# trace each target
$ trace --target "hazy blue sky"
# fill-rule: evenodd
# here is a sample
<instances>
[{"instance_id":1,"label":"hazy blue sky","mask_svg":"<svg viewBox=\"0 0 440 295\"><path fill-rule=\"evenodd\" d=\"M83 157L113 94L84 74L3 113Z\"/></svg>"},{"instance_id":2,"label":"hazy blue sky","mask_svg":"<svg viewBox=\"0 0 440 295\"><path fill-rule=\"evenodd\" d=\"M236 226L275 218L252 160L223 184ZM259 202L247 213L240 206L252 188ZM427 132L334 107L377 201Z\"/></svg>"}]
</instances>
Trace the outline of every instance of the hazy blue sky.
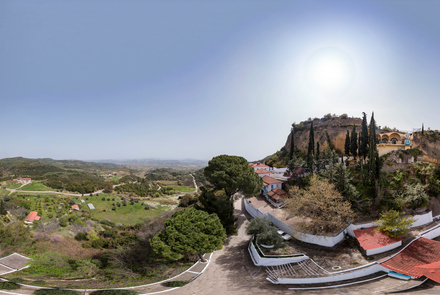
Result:
<instances>
[{"instance_id":1,"label":"hazy blue sky","mask_svg":"<svg viewBox=\"0 0 440 295\"><path fill-rule=\"evenodd\" d=\"M274 152L284 145L292 123L330 113L361 117L363 110L370 116L373 110L378 124L408 130L425 124L425 128L440 129L440 1L371 0L367 1L279 1L275 0L169 1L53 0L23 1L0 1L0 158L18 156L63 159L194 158L207 160L219 154L233 154L256 160Z\"/></svg>"}]
</instances>

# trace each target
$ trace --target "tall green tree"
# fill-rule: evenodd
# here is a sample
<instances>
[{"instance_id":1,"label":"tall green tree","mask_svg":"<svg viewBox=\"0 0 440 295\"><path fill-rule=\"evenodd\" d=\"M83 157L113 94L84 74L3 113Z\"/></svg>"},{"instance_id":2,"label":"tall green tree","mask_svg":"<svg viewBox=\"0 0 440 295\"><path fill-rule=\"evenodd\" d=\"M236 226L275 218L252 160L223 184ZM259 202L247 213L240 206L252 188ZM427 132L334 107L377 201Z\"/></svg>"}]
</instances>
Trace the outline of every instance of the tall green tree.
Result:
<instances>
[{"instance_id":1,"label":"tall green tree","mask_svg":"<svg viewBox=\"0 0 440 295\"><path fill-rule=\"evenodd\" d=\"M292 160L294 152L294 131L295 125L293 122L292 127L290 135L290 146L289 157L289 161Z\"/></svg>"},{"instance_id":2,"label":"tall green tree","mask_svg":"<svg viewBox=\"0 0 440 295\"><path fill-rule=\"evenodd\" d=\"M366 114L367 113L363 112L362 127L361 131L360 136L359 153L358 151L359 156L363 158L364 161L368 154L369 139Z\"/></svg>"},{"instance_id":3,"label":"tall green tree","mask_svg":"<svg viewBox=\"0 0 440 295\"><path fill-rule=\"evenodd\" d=\"M307 170L311 173L315 172L314 171L314 162L315 158L314 154L315 148L314 133L313 120L311 123L309 135L308 153L307 156Z\"/></svg>"},{"instance_id":4,"label":"tall green tree","mask_svg":"<svg viewBox=\"0 0 440 295\"><path fill-rule=\"evenodd\" d=\"M236 233L236 227L235 223L237 218L233 216L231 209L233 200L229 198L225 198L223 191L215 191L211 188L201 187L201 193L198 199L199 203L194 206L198 209L205 211L210 214L216 213L219 218L221 223L225 229L227 234L230 235Z\"/></svg>"},{"instance_id":5,"label":"tall green tree","mask_svg":"<svg viewBox=\"0 0 440 295\"><path fill-rule=\"evenodd\" d=\"M308 155L314 153L315 149L314 132L313 122L312 120L310 127L309 137L308 150Z\"/></svg>"},{"instance_id":6,"label":"tall green tree","mask_svg":"<svg viewBox=\"0 0 440 295\"><path fill-rule=\"evenodd\" d=\"M356 125L353 125L353 129L351 134L350 145L350 151L354 158L355 160L358 154L358 142L357 138Z\"/></svg>"},{"instance_id":7,"label":"tall green tree","mask_svg":"<svg viewBox=\"0 0 440 295\"><path fill-rule=\"evenodd\" d=\"M198 255L203 262L203 254L212 252L216 249L221 249L226 239L226 233L217 215L208 213L194 208L188 208L174 213L170 218L165 221L165 229L156 234L150 241L152 249L158 254L166 258L173 260L178 260L189 254Z\"/></svg>"},{"instance_id":8,"label":"tall green tree","mask_svg":"<svg viewBox=\"0 0 440 295\"><path fill-rule=\"evenodd\" d=\"M226 197L230 199L235 193L240 191L247 195L253 195L259 192L263 184L262 178L255 173L253 168L251 168L245 158L237 156L221 155L215 157L208 162L208 166L204 170L204 174L206 178L213 186L215 190L224 190Z\"/></svg>"},{"instance_id":9,"label":"tall green tree","mask_svg":"<svg viewBox=\"0 0 440 295\"><path fill-rule=\"evenodd\" d=\"M5 204L3 199L0 199L0 215L6 215L7 211L6 213L6 209Z\"/></svg>"},{"instance_id":10,"label":"tall green tree","mask_svg":"<svg viewBox=\"0 0 440 295\"><path fill-rule=\"evenodd\" d=\"M369 134L369 157L368 162L369 184L369 189L370 195L375 201L378 196L379 185L379 181L380 173L382 166L379 156L376 143L376 125L374 117L374 113L373 113L370 121Z\"/></svg>"},{"instance_id":11,"label":"tall green tree","mask_svg":"<svg viewBox=\"0 0 440 295\"><path fill-rule=\"evenodd\" d=\"M344 150L346 158L347 157L349 157L350 153L350 137L349 130L347 130L345 141Z\"/></svg>"}]
</instances>

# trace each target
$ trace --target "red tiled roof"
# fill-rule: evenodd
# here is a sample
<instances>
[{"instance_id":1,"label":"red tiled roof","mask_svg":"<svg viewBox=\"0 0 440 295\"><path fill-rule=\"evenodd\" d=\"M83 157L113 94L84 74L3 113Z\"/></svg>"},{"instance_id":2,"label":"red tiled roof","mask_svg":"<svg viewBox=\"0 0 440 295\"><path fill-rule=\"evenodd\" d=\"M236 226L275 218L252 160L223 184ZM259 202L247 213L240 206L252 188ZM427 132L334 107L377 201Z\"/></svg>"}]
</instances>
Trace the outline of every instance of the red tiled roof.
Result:
<instances>
[{"instance_id":1,"label":"red tiled roof","mask_svg":"<svg viewBox=\"0 0 440 295\"><path fill-rule=\"evenodd\" d=\"M267 193L272 199L276 200L285 199L287 197L287 193L284 190L280 189L274 189Z\"/></svg>"},{"instance_id":2,"label":"red tiled roof","mask_svg":"<svg viewBox=\"0 0 440 295\"><path fill-rule=\"evenodd\" d=\"M270 167L264 164L258 163L256 165L255 163L253 167L256 168L268 168Z\"/></svg>"},{"instance_id":3,"label":"red tiled roof","mask_svg":"<svg viewBox=\"0 0 440 295\"><path fill-rule=\"evenodd\" d=\"M426 265L440 260L440 242L435 241L422 237L414 241L401 252L395 256L380 264L383 266L394 271L407 275L420 278L424 274L418 266Z\"/></svg>"},{"instance_id":4,"label":"red tiled roof","mask_svg":"<svg viewBox=\"0 0 440 295\"><path fill-rule=\"evenodd\" d=\"M268 185L272 184L283 183L283 181L273 178L269 176L265 176L262 178L265 186Z\"/></svg>"},{"instance_id":5,"label":"red tiled roof","mask_svg":"<svg viewBox=\"0 0 440 295\"><path fill-rule=\"evenodd\" d=\"M263 168L255 171L257 174L269 174L270 172Z\"/></svg>"},{"instance_id":6,"label":"red tiled roof","mask_svg":"<svg viewBox=\"0 0 440 295\"><path fill-rule=\"evenodd\" d=\"M79 206L77 205L72 205L72 207L70 208L74 209L79 210Z\"/></svg>"},{"instance_id":7,"label":"red tiled roof","mask_svg":"<svg viewBox=\"0 0 440 295\"><path fill-rule=\"evenodd\" d=\"M25 220L25 222L29 222L31 223L36 219L38 212L34 211L31 211L28 215Z\"/></svg>"},{"instance_id":8,"label":"red tiled roof","mask_svg":"<svg viewBox=\"0 0 440 295\"><path fill-rule=\"evenodd\" d=\"M425 276L432 280L436 281L436 282L440 283L440 261L438 261L436 262L415 267Z\"/></svg>"},{"instance_id":9,"label":"red tiled roof","mask_svg":"<svg viewBox=\"0 0 440 295\"><path fill-rule=\"evenodd\" d=\"M356 230L353 231L361 246L364 250L368 250L377 248L389 245L404 240L401 238L393 238L389 237L384 233L380 231L376 231L376 228L370 228L366 229Z\"/></svg>"}]
</instances>

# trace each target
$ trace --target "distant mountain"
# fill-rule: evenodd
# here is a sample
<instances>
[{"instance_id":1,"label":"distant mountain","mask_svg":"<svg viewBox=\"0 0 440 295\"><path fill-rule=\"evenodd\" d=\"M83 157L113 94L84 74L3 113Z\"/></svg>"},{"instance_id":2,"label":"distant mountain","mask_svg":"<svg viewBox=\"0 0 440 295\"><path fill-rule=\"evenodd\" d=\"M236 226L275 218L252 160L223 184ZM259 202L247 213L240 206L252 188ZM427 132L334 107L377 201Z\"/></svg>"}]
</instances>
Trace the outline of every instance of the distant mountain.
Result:
<instances>
[{"instance_id":1,"label":"distant mountain","mask_svg":"<svg viewBox=\"0 0 440 295\"><path fill-rule=\"evenodd\" d=\"M14 177L30 177L34 179L44 179L49 174L60 173L83 172L95 174L97 171L108 170L117 170L123 168L119 165L106 163L97 163L74 160L54 160L49 158L37 159L31 159L20 157L15 157L13 158L8 158L0 159L0 171L2 179L6 179Z\"/></svg>"},{"instance_id":2,"label":"distant mountain","mask_svg":"<svg viewBox=\"0 0 440 295\"><path fill-rule=\"evenodd\" d=\"M179 160L171 159L153 159L139 159L117 160L111 159L101 160L95 161L100 163L103 162L116 164L129 166L134 167L150 167L157 168L155 167L172 168L179 168L198 169L202 168L208 165L208 161L203 160L191 159L183 159Z\"/></svg>"}]
</instances>

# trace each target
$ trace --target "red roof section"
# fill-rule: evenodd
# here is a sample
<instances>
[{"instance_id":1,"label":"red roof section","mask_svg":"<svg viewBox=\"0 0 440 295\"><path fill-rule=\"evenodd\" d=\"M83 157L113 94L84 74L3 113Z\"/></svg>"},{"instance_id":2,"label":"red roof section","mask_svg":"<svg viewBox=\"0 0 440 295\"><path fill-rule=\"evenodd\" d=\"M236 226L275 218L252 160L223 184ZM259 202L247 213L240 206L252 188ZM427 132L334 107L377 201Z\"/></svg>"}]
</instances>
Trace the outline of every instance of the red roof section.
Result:
<instances>
[{"instance_id":1,"label":"red roof section","mask_svg":"<svg viewBox=\"0 0 440 295\"><path fill-rule=\"evenodd\" d=\"M393 238L389 237L384 233L380 231L376 231L377 226L374 228L362 229L353 231L361 246L364 250L368 250L378 248L392 244L404 240L401 238Z\"/></svg>"},{"instance_id":2,"label":"red roof section","mask_svg":"<svg viewBox=\"0 0 440 295\"><path fill-rule=\"evenodd\" d=\"M255 173L260 174L269 174L271 173L267 170L263 168L262 169L256 170Z\"/></svg>"},{"instance_id":3,"label":"red roof section","mask_svg":"<svg viewBox=\"0 0 440 295\"><path fill-rule=\"evenodd\" d=\"M256 168L268 168L270 167L264 164L258 163L256 164L255 164L251 167Z\"/></svg>"},{"instance_id":4,"label":"red roof section","mask_svg":"<svg viewBox=\"0 0 440 295\"><path fill-rule=\"evenodd\" d=\"M274 189L267 193L271 198L277 200L284 199L287 197L287 193L284 190L280 189Z\"/></svg>"},{"instance_id":5,"label":"red roof section","mask_svg":"<svg viewBox=\"0 0 440 295\"><path fill-rule=\"evenodd\" d=\"M432 280L436 281L436 282L440 283L440 261L438 261L433 263L419 266L416 266L417 269L425 276Z\"/></svg>"},{"instance_id":6,"label":"red roof section","mask_svg":"<svg viewBox=\"0 0 440 295\"><path fill-rule=\"evenodd\" d=\"M394 271L407 275L415 277L421 277L426 274L421 270L427 268L420 268L420 266L426 266L433 263L433 262L440 261L440 242L435 241L422 237L414 241L401 252L395 256L380 264L383 266Z\"/></svg>"},{"instance_id":7,"label":"red roof section","mask_svg":"<svg viewBox=\"0 0 440 295\"><path fill-rule=\"evenodd\" d=\"M262 178L265 186L268 185L272 184L283 183L283 181L273 178L269 176L265 176Z\"/></svg>"},{"instance_id":8,"label":"red roof section","mask_svg":"<svg viewBox=\"0 0 440 295\"><path fill-rule=\"evenodd\" d=\"M25 222L29 222L31 223L36 219L38 212L34 211L31 211L28 215L25 220Z\"/></svg>"},{"instance_id":9,"label":"red roof section","mask_svg":"<svg viewBox=\"0 0 440 295\"><path fill-rule=\"evenodd\" d=\"M79 206L77 205L72 205L72 207L70 208L74 209L79 210Z\"/></svg>"}]
</instances>

